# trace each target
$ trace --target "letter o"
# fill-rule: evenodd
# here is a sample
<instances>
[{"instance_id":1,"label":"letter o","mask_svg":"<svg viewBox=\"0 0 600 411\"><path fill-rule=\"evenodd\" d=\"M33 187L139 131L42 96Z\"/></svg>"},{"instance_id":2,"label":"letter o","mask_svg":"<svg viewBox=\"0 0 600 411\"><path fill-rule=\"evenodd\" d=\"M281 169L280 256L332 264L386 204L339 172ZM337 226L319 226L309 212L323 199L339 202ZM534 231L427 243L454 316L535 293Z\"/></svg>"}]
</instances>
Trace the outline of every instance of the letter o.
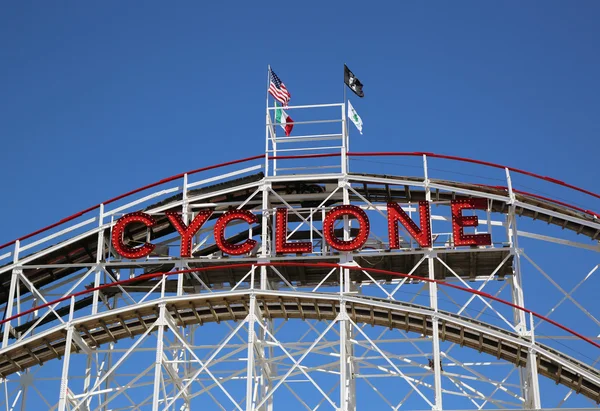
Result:
<instances>
[{"instance_id":1,"label":"letter o","mask_svg":"<svg viewBox=\"0 0 600 411\"><path fill-rule=\"evenodd\" d=\"M327 213L323 223L324 236L327 242L335 249L342 251L353 251L362 248L367 241L370 231L370 225L367 214L362 209L357 206L351 205L342 205L333 208ZM357 219L359 226L359 233L353 240L341 240L336 237L334 233L334 224L337 219L346 215L351 216Z\"/></svg>"}]
</instances>

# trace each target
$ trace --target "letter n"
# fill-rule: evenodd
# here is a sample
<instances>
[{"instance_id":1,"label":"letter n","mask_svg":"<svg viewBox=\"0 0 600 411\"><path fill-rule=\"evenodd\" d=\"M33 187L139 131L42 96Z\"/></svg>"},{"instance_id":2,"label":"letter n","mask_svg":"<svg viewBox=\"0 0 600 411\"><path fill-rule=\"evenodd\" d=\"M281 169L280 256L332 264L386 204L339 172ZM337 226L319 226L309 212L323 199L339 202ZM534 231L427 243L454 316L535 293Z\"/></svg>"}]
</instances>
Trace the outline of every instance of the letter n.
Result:
<instances>
[{"instance_id":1,"label":"letter n","mask_svg":"<svg viewBox=\"0 0 600 411\"><path fill-rule=\"evenodd\" d=\"M420 201L419 205L420 223L421 229L415 223L401 207L396 202L388 202L387 206L388 218L388 228L390 249L400 249L398 222L400 222L423 249L432 247L432 242L430 216L430 206L428 201Z\"/></svg>"}]
</instances>

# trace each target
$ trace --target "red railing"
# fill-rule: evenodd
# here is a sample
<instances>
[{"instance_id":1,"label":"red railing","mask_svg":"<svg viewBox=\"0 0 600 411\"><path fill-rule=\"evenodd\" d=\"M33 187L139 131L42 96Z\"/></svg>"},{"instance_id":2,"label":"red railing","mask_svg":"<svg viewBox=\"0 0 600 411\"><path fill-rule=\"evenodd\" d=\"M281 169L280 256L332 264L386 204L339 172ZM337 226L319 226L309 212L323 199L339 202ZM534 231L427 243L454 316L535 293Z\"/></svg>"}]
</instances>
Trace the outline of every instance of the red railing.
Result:
<instances>
[{"instance_id":1,"label":"red railing","mask_svg":"<svg viewBox=\"0 0 600 411\"><path fill-rule=\"evenodd\" d=\"M184 173L178 174L128 192L88 208L41 229L4 244L0 245L0 250L16 243L16 241L21 241L27 239L56 227L65 223L73 220L91 211L98 209L102 205L107 205L127 197L148 189L182 178L185 174L190 175L227 166L255 160L260 158L264 158L264 155L259 155L237 160L231 161L197 169Z\"/></svg>"},{"instance_id":2,"label":"red railing","mask_svg":"<svg viewBox=\"0 0 600 411\"><path fill-rule=\"evenodd\" d=\"M18 318L59 303L64 301L84 295L110 287L166 276L196 272L201 272L212 271L222 269L262 267L281 267L285 266L294 267L328 268L344 268L354 271L363 271L412 279L425 282L432 283L477 295L490 300L498 302L531 315L557 327L562 330L600 349L600 344L585 336L545 316L526 308L481 291L449 283L442 280L432 279L381 269L352 266L346 266L342 264L326 263L269 262L271 263L237 263L226 265L221 265L166 272L147 274L132 278L102 285L97 287L91 288L59 298L53 301L36 306L22 312L0 321L0 325L4 324Z\"/></svg>"},{"instance_id":3,"label":"red railing","mask_svg":"<svg viewBox=\"0 0 600 411\"><path fill-rule=\"evenodd\" d=\"M452 160L462 162L476 164L501 169L507 169L511 171L555 184L560 185L591 196L600 199L600 194L569 184L559 180L520 169L489 162L456 156L445 155L427 152L350 152L346 154L350 157L406 156L421 157L424 155L428 157ZM27 239L73 220L91 211L98 209L101 204L107 205L140 192L172 181L181 178L186 174L190 175L227 166L264 158L264 154L231 161L197 169L175 175L131 191L108 200L65 218L55 223L31 233L1 245L0 250L16 243L16 241L21 241ZM269 159L281 159L279 160L318 158L327 157L337 157L342 155L338 153L328 153L324 154L289 155L281 156L270 156ZM548 198L523 192L522 193L574 209L591 215L600 219L600 214Z\"/></svg>"},{"instance_id":4,"label":"red railing","mask_svg":"<svg viewBox=\"0 0 600 411\"><path fill-rule=\"evenodd\" d=\"M594 197L600 199L600 194L595 193L590 191L564 182L550 177L541 175L516 168L489 162L462 157L438 154L427 152L352 152L354 153L349 152L347 155L351 157L376 156L421 156L425 155L428 157L452 160L469 163L483 165L490 167L502 169L507 169L511 171L563 186L586 194Z\"/></svg>"}]
</instances>

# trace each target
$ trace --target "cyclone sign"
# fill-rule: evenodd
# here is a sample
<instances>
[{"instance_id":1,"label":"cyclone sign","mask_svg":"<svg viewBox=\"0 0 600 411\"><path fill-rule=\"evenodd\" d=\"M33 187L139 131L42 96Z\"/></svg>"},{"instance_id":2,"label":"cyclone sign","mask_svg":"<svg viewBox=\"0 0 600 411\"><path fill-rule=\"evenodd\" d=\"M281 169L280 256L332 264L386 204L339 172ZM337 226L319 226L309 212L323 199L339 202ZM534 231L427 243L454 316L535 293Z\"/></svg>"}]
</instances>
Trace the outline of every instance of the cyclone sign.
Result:
<instances>
[{"instance_id":1,"label":"cyclone sign","mask_svg":"<svg viewBox=\"0 0 600 411\"><path fill-rule=\"evenodd\" d=\"M368 216L362 208L354 205L340 205L329 209L323 221L323 234L326 241L331 247L339 251L348 252L359 250L364 246L369 236L370 226ZM432 248L432 237L429 201L420 201L419 206L420 226L418 226L396 202L387 202L387 219L390 249L400 249L398 222L404 227L421 248ZM478 216L463 216L463 210L475 209L486 210L487 206L487 199L466 198L451 201L451 219L454 238L454 246L486 246L492 244L491 234L465 234L464 227L478 227ZM122 216L116 223L113 229L112 244L117 253L126 258L135 259L148 256L156 246L148 241L136 248L125 243L124 236L125 230L129 224L139 223L152 228L157 222L149 213L135 212ZM216 244L223 253L231 255L242 255L250 252L258 242L250 238L239 244L229 242L225 236L225 230L228 224L235 220L241 220L249 224L258 223L258 216L247 210L230 210L221 215L217 220L213 232ZM181 238L180 253L181 257L192 257L192 238L213 214L214 210L208 209L199 212L187 226L178 212L170 211L166 213L170 223L177 231ZM312 242L287 242L288 208L277 208L276 213L276 223L275 250L278 255L288 253L303 254L312 252ZM358 223L358 234L352 239L339 239L334 232L334 222L343 217L353 217Z\"/></svg>"}]
</instances>

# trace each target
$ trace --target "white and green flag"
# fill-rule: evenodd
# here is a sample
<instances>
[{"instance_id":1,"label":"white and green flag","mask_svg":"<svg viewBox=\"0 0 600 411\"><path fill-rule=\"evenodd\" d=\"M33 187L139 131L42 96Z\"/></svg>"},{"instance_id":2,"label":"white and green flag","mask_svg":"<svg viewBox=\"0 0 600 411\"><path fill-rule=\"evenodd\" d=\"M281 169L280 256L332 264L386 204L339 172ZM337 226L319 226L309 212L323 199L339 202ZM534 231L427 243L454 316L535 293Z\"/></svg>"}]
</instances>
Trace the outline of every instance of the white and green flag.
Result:
<instances>
[{"instance_id":1,"label":"white and green flag","mask_svg":"<svg viewBox=\"0 0 600 411\"><path fill-rule=\"evenodd\" d=\"M350 119L355 125L361 134L362 134L362 127L363 123L362 120L348 99L348 116Z\"/></svg>"}]
</instances>

